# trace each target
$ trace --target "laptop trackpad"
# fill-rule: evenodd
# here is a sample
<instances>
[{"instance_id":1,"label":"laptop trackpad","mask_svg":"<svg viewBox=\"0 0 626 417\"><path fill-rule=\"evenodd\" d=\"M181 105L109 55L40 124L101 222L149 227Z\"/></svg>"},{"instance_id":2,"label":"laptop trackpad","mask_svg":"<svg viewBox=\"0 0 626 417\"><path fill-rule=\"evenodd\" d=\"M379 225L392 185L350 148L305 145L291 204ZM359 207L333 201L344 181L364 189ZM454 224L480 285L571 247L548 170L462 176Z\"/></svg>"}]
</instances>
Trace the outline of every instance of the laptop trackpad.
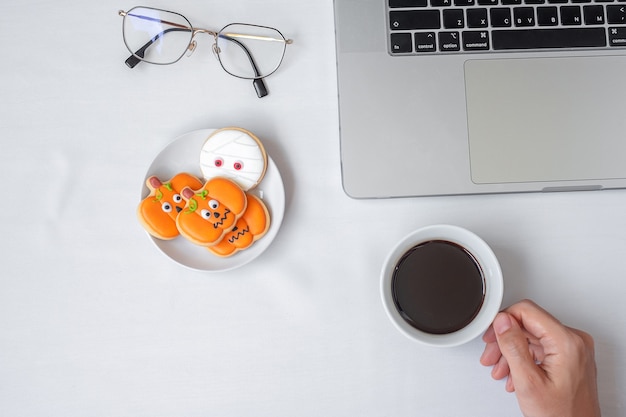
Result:
<instances>
[{"instance_id":1,"label":"laptop trackpad","mask_svg":"<svg viewBox=\"0 0 626 417\"><path fill-rule=\"evenodd\" d=\"M626 153L626 117L624 117L626 90L626 56L521 59L471 60L466 62L465 69L471 173L473 183L492 183L587 180L626 178L626 164L624 160Z\"/></svg>"}]
</instances>

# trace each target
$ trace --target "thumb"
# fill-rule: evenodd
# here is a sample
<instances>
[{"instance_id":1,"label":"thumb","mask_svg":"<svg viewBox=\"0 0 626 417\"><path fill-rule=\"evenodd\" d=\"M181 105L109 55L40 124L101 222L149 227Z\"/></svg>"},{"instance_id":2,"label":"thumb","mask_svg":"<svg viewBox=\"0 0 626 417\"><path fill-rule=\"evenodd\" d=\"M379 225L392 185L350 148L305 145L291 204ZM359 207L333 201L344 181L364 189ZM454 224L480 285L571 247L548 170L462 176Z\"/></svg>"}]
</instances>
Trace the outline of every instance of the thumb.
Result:
<instances>
[{"instance_id":1,"label":"thumb","mask_svg":"<svg viewBox=\"0 0 626 417\"><path fill-rule=\"evenodd\" d=\"M516 390L525 388L523 384L532 381L538 382L541 375L538 367L535 362L529 349L529 343L525 334L516 319L506 312L500 312L494 320L493 326L496 336L498 345L502 354L509 365L510 371Z\"/></svg>"}]
</instances>

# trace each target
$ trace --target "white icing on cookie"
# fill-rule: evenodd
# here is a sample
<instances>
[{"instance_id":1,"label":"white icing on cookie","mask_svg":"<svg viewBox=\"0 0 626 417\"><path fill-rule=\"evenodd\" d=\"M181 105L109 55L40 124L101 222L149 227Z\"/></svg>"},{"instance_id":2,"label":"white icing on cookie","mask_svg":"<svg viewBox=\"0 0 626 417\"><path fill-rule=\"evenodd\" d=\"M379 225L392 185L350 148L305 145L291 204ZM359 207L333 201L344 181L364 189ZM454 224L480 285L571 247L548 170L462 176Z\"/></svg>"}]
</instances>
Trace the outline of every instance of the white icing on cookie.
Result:
<instances>
[{"instance_id":1,"label":"white icing on cookie","mask_svg":"<svg viewBox=\"0 0 626 417\"><path fill-rule=\"evenodd\" d=\"M215 131L206 141L201 149L200 166L205 180L217 177L224 177L236 182L244 191L255 187L263 178L267 164L267 157L262 144L252 133L240 128L227 128Z\"/></svg>"}]
</instances>

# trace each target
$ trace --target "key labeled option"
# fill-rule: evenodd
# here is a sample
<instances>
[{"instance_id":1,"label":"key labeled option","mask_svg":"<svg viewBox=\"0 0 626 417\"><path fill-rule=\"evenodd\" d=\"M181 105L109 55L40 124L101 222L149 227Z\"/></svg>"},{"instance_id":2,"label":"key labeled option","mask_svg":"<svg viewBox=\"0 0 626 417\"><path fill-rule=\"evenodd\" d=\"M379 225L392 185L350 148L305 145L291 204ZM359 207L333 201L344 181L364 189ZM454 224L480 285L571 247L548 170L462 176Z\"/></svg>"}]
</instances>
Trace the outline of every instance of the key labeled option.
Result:
<instances>
[{"instance_id":1,"label":"key labeled option","mask_svg":"<svg viewBox=\"0 0 626 417\"><path fill-rule=\"evenodd\" d=\"M444 52L453 51L460 51L460 39L459 32L439 32L439 47L440 51Z\"/></svg>"}]
</instances>

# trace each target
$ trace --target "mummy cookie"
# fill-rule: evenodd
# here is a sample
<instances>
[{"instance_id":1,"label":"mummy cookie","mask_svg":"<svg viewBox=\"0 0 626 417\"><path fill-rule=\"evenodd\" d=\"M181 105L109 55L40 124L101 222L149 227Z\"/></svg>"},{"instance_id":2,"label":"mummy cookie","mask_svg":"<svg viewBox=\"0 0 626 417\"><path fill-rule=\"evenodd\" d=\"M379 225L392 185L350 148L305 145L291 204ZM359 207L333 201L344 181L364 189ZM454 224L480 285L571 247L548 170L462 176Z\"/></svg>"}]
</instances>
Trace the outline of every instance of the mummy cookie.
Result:
<instances>
[{"instance_id":1,"label":"mummy cookie","mask_svg":"<svg viewBox=\"0 0 626 417\"><path fill-rule=\"evenodd\" d=\"M211 252L218 256L224 257L232 255L241 250L248 248L256 241L265 235L269 228L270 224L270 218L268 210L263 202L257 197L251 194L247 193L247 207L242 217L238 219L236 225L230 232L226 234L218 244L206 248Z\"/></svg>"},{"instance_id":2,"label":"mummy cookie","mask_svg":"<svg viewBox=\"0 0 626 417\"><path fill-rule=\"evenodd\" d=\"M138 205L137 214L139 219L146 231L156 238L167 240L177 237L179 233L176 223L176 218L186 204L180 194L183 188L187 187L194 190L202 187L202 182L194 176L186 173L181 173L176 175L168 181L164 182L155 176L149 177L146 181L146 185L151 193Z\"/></svg>"},{"instance_id":3,"label":"mummy cookie","mask_svg":"<svg viewBox=\"0 0 626 417\"><path fill-rule=\"evenodd\" d=\"M185 208L176 219L176 224L182 236L194 243L203 246L211 246L217 244L225 234L231 231L245 211L247 206L247 199L243 190L235 183L229 179L219 177L207 181L203 187L198 190L187 187L181 190L181 195L186 202Z\"/></svg>"},{"instance_id":4,"label":"mummy cookie","mask_svg":"<svg viewBox=\"0 0 626 417\"><path fill-rule=\"evenodd\" d=\"M260 183L265 174L267 166L267 155L261 142L250 132L244 129L232 127L218 130L211 134L201 148L200 165L203 176L207 180L217 177L229 178L240 186L244 191L248 191Z\"/></svg>"}]
</instances>

